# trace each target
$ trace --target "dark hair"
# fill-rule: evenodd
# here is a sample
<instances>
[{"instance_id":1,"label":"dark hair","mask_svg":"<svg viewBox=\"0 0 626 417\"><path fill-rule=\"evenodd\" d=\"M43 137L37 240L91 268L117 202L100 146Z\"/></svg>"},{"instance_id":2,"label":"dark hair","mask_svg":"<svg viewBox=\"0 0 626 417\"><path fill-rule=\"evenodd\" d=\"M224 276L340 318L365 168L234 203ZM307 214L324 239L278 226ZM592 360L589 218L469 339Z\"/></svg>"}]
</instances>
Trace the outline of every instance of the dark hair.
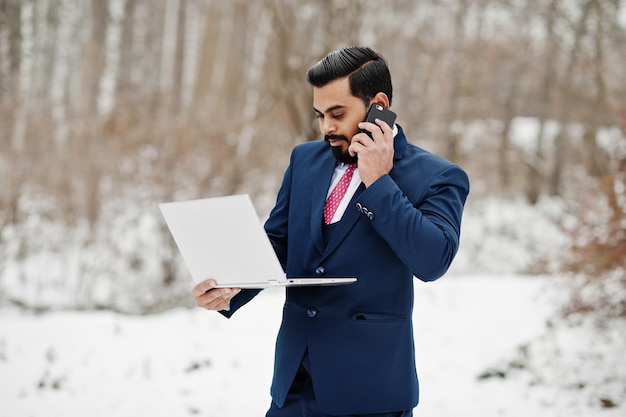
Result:
<instances>
[{"instance_id":1,"label":"dark hair","mask_svg":"<svg viewBox=\"0 0 626 417\"><path fill-rule=\"evenodd\" d=\"M392 97L392 86L391 77L386 60L378 53L367 47L360 47L352 46L333 51L309 69L307 73L307 79L310 84L316 87L322 87L334 80L348 76L349 83L352 95L362 100L367 108L370 101L379 91L386 94L391 105Z\"/></svg>"}]
</instances>

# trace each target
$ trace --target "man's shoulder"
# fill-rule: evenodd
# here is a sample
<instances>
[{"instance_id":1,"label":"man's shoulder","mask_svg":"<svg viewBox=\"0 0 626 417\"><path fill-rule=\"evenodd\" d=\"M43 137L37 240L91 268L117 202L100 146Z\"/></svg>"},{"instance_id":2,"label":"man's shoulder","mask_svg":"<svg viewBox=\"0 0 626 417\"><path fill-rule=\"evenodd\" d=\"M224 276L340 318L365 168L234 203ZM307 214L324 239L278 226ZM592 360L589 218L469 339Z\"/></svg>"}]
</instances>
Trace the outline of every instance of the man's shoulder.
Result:
<instances>
[{"instance_id":1,"label":"man's shoulder","mask_svg":"<svg viewBox=\"0 0 626 417\"><path fill-rule=\"evenodd\" d=\"M401 126L398 125L399 130L396 139L396 158L400 154L399 161L405 164L412 164L417 163L429 166L429 169L438 168L444 169L448 167L453 167L457 165L438 155L416 145L408 140Z\"/></svg>"},{"instance_id":2,"label":"man's shoulder","mask_svg":"<svg viewBox=\"0 0 626 417\"><path fill-rule=\"evenodd\" d=\"M403 159L409 162L414 160L431 165L433 167L437 167L441 169L444 169L452 167L458 167L457 165L441 156L434 153L418 146L412 143L408 142L406 150Z\"/></svg>"},{"instance_id":3,"label":"man's shoulder","mask_svg":"<svg viewBox=\"0 0 626 417\"><path fill-rule=\"evenodd\" d=\"M328 148L328 146L324 140L318 140L307 141L299 144L294 147L294 151L306 151L321 150L319 151L324 150Z\"/></svg>"},{"instance_id":4,"label":"man's shoulder","mask_svg":"<svg viewBox=\"0 0 626 417\"><path fill-rule=\"evenodd\" d=\"M326 142L322 140L314 140L298 144L293 148L292 152L292 156L300 158L302 157L309 158L315 158L321 155L325 154L329 152L329 148Z\"/></svg>"},{"instance_id":5,"label":"man's shoulder","mask_svg":"<svg viewBox=\"0 0 626 417\"><path fill-rule=\"evenodd\" d=\"M405 152L401 161L398 161L398 169L397 174L401 176L406 175L412 176L416 175L428 182L434 181L438 178L446 178L446 181L450 181L466 187L469 181L467 174L463 168L439 155L435 154L412 143L408 143Z\"/></svg>"}]
</instances>

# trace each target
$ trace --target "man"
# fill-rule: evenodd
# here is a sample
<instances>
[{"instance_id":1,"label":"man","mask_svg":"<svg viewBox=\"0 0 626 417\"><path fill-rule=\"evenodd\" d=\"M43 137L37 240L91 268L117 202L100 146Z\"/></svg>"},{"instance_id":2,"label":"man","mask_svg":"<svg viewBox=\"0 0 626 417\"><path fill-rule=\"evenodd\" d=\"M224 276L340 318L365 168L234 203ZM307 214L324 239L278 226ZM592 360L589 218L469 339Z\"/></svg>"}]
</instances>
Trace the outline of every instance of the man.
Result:
<instances>
[{"instance_id":1,"label":"man","mask_svg":"<svg viewBox=\"0 0 626 417\"><path fill-rule=\"evenodd\" d=\"M434 281L446 272L458 249L462 211L469 189L468 178L461 168L408 142L400 125L390 126L379 120L374 123L362 122L370 105L376 103L388 109L392 101L392 83L386 60L370 48L349 47L331 53L308 70L307 77L313 88L313 108L325 141L308 142L295 147L274 207L264 227L288 277L356 276L359 280L354 284L332 287L300 287L287 289L282 324L277 338L271 406L266 417L291 416L410 416L418 401L418 382L416 374L412 321L414 276L423 281ZM215 281L209 280L194 286L193 294L198 305L229 317L257 294L257 290L214 289ZM347 193L342 197L331 197L339 205L335 214L325 211L325 201L338 182ZM349 179L340 180L346 171Z\"/></svg>"}]
</instances>

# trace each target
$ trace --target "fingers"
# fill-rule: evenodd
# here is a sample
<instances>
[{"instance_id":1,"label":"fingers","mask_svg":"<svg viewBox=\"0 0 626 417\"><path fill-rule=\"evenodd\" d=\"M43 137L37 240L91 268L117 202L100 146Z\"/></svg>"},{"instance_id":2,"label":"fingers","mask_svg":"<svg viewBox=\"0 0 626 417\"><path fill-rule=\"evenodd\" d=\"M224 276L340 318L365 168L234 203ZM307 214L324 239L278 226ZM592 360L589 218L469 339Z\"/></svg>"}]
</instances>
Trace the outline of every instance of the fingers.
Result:
<instances>
[{"instance_id":1,"label":"fingers","mask_svg":"<svg viewBox=\"0 0 626 417\"><path fill-rule=\"evenodd\" d=\"M368 187L382 176L390 172L393 164L394 147L393 144L393 132L392 128L380 119L376 119L376 124L367 122L363 122L359 123L358 127L371 132L372 138L363 133L359 133L353 137L349 148L348 149L351 156L358 155L359 163L359 171L362 182Z\"/></svg>"},{"instance_id":2,"label":"fingers","mask_svg":"<svg viewBox=\"0 0 626 417\"><path fill-rule=\"evenodd\" d=\"M211 279L200 282L192 288L192 296L195 298L202 295L208 291L216 285L216 281Z\"/></svg>"},{"instance_id":3,"label":"fingers","mask_svg":"<svg viewBox=\"0 0 626 417\"><path fill-rule=\"evenodd\" d=\"M368 122L360 122L358 126L361 130L365 130L369 133L359 133L352 138L351 145L348 150L352 156L365 148L372 148L380 144L392 145L393 141L393 130L383 121L379 119L376 119L376 124Z\"/></svg>"},{"instance_id":4,"label":"fingers","mask_svg":"<svg viewBox=\"0 0 626 417\"><path fill-rule=\"evenodd\" d=\"M385 122L379 119L375 119L375 124L368 122L363 122L359 123L359 128L363 130L367 130L371 134L370 140L375 141L373 142L384 140L388 141L392 140L393 136L393 129Z\"/></svg>"},{"instance_id":5,"label":"fingers","mask_svg":"<svg viewBox=\"0 0 626 417\"><path fill-rule=\"evenodd\" d=\"M213 280L206 280L193 287L192 291L192 295L197 305L208 310L215 310L217 311L225 309L228 305L232 298L240 292L240 288L213 288L217 283Z\"/></svg>"},{"instance_id":6,"label":"fingers","mask_svg":"<svg viewBox=\"0 0 626 417\"><path fill-rule=\"evenodd\" d=\"M368 131L371 137L364 133L358 133L352 138L349 149L349 154L353 156L366 149L378 149L393 148L393 129L383 121L379 119L376 119L376 124L368 122L361 122L358 126L360 129Z\"/></svg>"}]
</instances>

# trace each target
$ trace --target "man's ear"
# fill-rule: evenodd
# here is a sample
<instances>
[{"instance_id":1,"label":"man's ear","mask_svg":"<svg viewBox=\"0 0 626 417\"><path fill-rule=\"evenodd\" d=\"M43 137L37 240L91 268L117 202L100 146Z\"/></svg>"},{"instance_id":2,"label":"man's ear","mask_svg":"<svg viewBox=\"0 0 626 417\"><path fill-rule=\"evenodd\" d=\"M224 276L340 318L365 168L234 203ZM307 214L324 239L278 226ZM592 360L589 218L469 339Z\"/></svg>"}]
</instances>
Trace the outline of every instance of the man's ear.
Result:
<instances>
[{"instance_id":1,"label":"man's ear","mask_svg":"<svg viewBox=\"0 0 626 417\"><path fill-rule=\"evenodd\" d=\"M386 108L390 107L389 106L389 100L386 94L382 92L378 92L373 98L373 102L374 102Z\"/></svg>"}]
</instances>

